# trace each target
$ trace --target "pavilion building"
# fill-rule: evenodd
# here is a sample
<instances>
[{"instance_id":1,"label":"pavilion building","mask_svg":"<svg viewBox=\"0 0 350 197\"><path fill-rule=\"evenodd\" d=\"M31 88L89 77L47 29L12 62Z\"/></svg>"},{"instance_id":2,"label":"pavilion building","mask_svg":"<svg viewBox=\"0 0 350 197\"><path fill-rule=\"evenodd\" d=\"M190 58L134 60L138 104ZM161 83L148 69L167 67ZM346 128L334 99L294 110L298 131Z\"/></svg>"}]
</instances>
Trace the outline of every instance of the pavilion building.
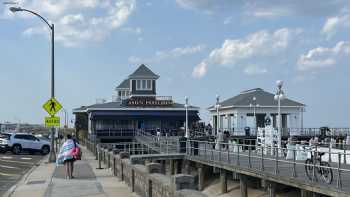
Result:
<instances>
[{"instance_id":1,"label":"pavilion building","mask_svg":"<svg viewBox=\"0 0 350 197\"><path fill-rule=\"evenodd\" d=\"M274 98L275 95L260 88L248 90L242 92L238 95L225 100L214 106L209 107L208 109L212 118L213 128L216 132L217 128L220 130L227 130L237 135L244 135L244 128L249 127L251 131L250 133L255 133L257 128L265 126L265 120L269 117L274 128L278 128L278 102ZM303 127L303 113L305 110L305 105L299 102L287 98L282 100L281 101L281 109L282 129L283 135L291 134L295 136L299 134L294 132Z\"/></svg>"},{"instance_id":2,"label":"pavilion building","mask_svg":"<svg viewBox=\"0 0 350 197\"><path fill-rule=\"evenodd\" d=\"M103 102L87 106L83 106L72 111L76 117L76 129L87 130L87 137L91 140L96 140L100 142L131 141L136 131L143 131L153 133L157 130L170 135L178 134L183 135L183 131L186 118L186 109L188 113L188 125L192 125L195 122L199 121L199 107L188 106L174 102L171 96L158 96L156 87L159 76L152 72L149 68L142 64L130 75L115 88L116 96L112 102Z\"/></svg>"}]
</instances>

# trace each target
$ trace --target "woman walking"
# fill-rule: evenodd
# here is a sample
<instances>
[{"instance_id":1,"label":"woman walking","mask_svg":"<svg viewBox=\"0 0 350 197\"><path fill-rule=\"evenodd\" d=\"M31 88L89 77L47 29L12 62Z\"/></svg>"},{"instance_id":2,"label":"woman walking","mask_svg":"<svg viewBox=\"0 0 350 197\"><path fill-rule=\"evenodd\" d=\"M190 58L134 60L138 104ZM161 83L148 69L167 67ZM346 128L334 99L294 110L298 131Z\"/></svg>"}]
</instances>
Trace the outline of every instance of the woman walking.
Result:
<instances>
[{"instance_id":1,"label":"woman walking","mask_svg":"<svg viewBox=\"0 0 350 197\"><path fill-rule=\"evenodd\" d=\"M67 139L64 143L60 149L60 150L57 161L58 164L64 164L66 171L66 177L67 179L71 179L75 177L73 177L73 173L75 158L75 149L77 148L77 144L75 142L72 138L72 136L68 134L66 138L68 138Z\"/></svg>"}]
</instances>

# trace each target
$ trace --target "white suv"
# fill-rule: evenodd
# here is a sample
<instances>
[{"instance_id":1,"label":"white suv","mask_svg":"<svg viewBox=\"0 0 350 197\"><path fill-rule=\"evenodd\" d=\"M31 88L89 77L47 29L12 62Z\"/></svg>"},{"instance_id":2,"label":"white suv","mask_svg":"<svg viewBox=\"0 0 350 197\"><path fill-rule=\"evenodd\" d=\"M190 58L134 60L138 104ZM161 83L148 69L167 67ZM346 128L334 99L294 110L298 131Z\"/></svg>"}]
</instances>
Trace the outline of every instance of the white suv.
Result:
<instances>
[{"instance_id":1,"label":"white suv","mask_svg":"<svg viewBox=\"0 0 350 197\"><path fill-rule=\"evenodd\" d=\"M11 149L14 154L18 154L22 152L24 149L24 151L35 152L40 152L44 155L48 154L50 151L50 144L48 141L44 140L38 138L33 135L24 133L11 133L10 136L9 141L9 145Z\"/></svg>"}]
</instances>

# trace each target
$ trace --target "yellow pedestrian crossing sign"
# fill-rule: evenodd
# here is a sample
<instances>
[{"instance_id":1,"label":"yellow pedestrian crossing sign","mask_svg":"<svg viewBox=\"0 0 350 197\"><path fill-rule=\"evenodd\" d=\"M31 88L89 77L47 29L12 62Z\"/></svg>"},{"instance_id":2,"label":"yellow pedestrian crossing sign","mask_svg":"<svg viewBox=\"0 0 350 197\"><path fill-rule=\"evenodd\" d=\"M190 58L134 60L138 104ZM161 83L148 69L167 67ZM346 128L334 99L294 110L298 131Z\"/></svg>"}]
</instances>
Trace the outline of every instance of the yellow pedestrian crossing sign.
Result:
<instances>
[{"instance_id":1,"label":"yellow pedestrian crossing sign","mask_svg":"<svg viewBox=\"0 0 350 197\"><path fill-rule=\"evenodd\" d=\"M54 98L50 98L43 106L43 107L48 113L49 114L52 116L54 116L62 107L62 105Z\"/></svg>"},{"instance_id":2,"label":"yellow pedestrian crossing sign","mask_svg":"<svg viewBox=\"0 0 350 197\"><path fill-rule=\"evenodd\" d=\"M58 117L53 116L51 117L45 117L45 126L48 127L59 127L60 125L60 118Z\"/></svg>"}]
</instances>

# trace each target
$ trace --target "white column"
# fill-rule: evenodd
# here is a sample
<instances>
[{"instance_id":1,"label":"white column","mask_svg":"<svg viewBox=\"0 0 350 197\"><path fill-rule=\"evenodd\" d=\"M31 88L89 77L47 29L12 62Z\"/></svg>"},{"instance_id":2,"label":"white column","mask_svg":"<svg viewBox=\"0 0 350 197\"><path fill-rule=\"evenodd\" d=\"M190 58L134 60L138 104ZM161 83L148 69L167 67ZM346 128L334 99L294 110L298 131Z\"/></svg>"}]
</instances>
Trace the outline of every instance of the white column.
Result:
<instances>
[{"instance_id":1,"label":"white column","mask_svg":"<svg viewBox=\"0 0 350 197\"><path fill-rule=\"evenodd\" d=\"M233 127L236 132L238 128L238 122L239 124L238 117L239 114L238 113L234 113L233 120Z\"/></svg>"},{"instance_id":2,"label":"white column","mask_svg":"<svg viewBox=\"0 0 350 197\"><path fill-rule=\"evenodd\" d=\"M239 127L243 128L247 126L247 115L245 114L240 114L241 126Z\"/></svg>"},{"instance_id":3,"label":"white column","mask_svg":"<svg viewBox=\"0 0 350 197\"><path fill-rule=\"evenodd\" d=\"M220 119L219 117L220 124L219 122L220 127L218 128L223 129L224 127L224 115L220 114Z\"/></svg>"},{"instance_id":4,"label":"white column","mask_svg":"<svg viewBox=\"0 0 350 197\"><path fill-rule=\"evenodd\" d=\"M91 113L89 113L88 116L88 133L91 134L92 134L92 126Z\"/></svg>"},{"instance_id":5,"label":"white column","mask_svg":"<svg viewBox=\"0 0 350 197\"><path fill-rule=\"evenodd\" d=\"M227 129L229 129L229 131L232 127L232 123L230 122L232 122L232 118L230 114L227 114Z\"/></svg>"},{"instance_id":6,"label":"white column","mask_svg":"<svg viewBox=\"0 0 350 197\"><path fill-rule=\"evenodd\" d=\"M300 108L300 127L302 130L304 126L304 122L302 121L304 121L303 117L304 119L303 115L304 111L304 108Z\"/></svg>"}]
</instances>

